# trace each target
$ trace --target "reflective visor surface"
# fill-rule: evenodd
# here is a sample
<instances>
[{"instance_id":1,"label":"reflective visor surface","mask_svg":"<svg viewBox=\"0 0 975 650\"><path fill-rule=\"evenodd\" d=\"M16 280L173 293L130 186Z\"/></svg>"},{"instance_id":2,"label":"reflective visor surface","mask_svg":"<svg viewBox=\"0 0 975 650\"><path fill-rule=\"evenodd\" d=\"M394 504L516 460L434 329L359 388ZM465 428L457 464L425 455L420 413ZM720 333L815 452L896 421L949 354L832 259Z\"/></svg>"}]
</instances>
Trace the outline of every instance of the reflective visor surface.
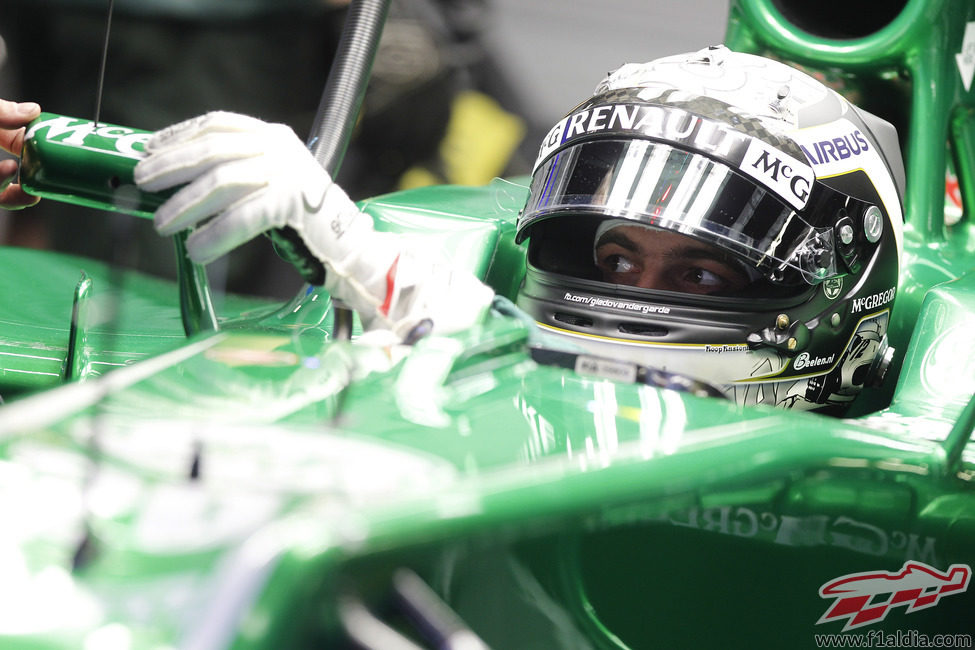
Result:
<instances>
[{"instance_id":1,"label":"reflective visor surface","mask_svg":"<svg viewBox=\"0 0 975 650\"><path fill-rule=\"evenodd\" d=\"M519 223L519 237L535 222L570 214L586 213L632 220L654 228L680 233L721 247L743 258L760 274L770 278L798 273L806 283L814 284L836 273L831 228L815 228L774 194L721 163L705 156L642 139L606 139L575 144L557 153L539 167L533 177L531 192Z\"/></svg>"}]
</instances>

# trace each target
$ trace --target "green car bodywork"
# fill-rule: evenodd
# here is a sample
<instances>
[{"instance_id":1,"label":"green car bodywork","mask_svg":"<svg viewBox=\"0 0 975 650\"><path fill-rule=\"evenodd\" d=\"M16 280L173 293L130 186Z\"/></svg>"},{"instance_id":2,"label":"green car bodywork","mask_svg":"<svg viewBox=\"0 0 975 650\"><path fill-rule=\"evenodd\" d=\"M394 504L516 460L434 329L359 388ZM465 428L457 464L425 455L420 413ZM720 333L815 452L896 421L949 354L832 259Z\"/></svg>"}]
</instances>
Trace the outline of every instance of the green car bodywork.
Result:
<instances>
[{"instance_id":1,"label":"green car bodywork","mask_svg":"<svg viewBox=\"0 0 975 650\"><path fill-rule=\"evenodd\" d=\"M895 121L903 141L907 174L905 252L889 338L898 355L883 387L861 397L845 419L760 407L591 376L532 360L534 326L498 312L470 331L391 348L333 337L334 307L323 289L308 287L286 305L228 295L214 309L203 270L185 261L179 285L70 256L11 248L0 249L0 397L0 508L0 648L178 648L459 647L471 632L492 648L818 647L829 634L881 642L948 636L957 646L975 638L975 589L945 593L926 610L878 600L885 617L852 631L824 616L834 601L820 589L839 577L872 572L890 577L916 562L942 573L975 565L975 336L975 249L969 203L975 195L975 102L964 70L975 67L975 3L957 0L909 0L891 21L873 32L839 39L800 30L802 5L760 0L731 2L726 44L799 64L851 96L879 98L870 109ZM527 191L523 178L478 187L441 186L394 193L361 202L380 227L449 254L507 298L513 300L524 272L524 250L513 242L516 220ZM80 150L74 164L109 179L101 208L148 213L153 206L119 194L132 180ZM965 207L960 219L945 223L945 169L956 173ZM63 188L47 191L35 175L37 193L79 203Z\"/></svg>"}]
</instances>

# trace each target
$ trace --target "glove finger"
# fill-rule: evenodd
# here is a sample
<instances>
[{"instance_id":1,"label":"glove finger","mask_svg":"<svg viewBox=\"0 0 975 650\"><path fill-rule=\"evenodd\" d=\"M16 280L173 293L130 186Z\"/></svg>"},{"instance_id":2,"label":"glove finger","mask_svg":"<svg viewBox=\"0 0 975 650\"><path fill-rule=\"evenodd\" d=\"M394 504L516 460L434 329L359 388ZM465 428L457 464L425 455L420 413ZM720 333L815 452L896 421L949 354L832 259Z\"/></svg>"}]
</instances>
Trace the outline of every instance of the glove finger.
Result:
<instances>
[{"instance_id":1,"label":"glove finger","mask_svg":"<svg viewBox=\"0 0 975 650\"><path fill-rule=\"evenodd\" d=\"M266 175L263 165L256 164L249 158L216 166L180 190L158 208L154 217L155 227L160 234L169 235L196 224L210 216L220 213L238 201L266 185Z\"/></svg>"},{"instance_id":2,"label":"glove finger","mask_svg":"<svg viewBox=\"0 0 975 650\"><path fill-rule=\"evenodd\" d=\"M208 133L252 132L267 124L256 118L236 113L221 111L214 111L175 124L160 130L151 135L145 145L147 151L152 151L190 140Z\"/></svg>"},{"instance_id":3,"label":"glove finger","mask_svg":"<svg viewBox=\"0 0 975 650\"><path fill-rule=\"evenodd\" d=\"M189 182L207 172L217 165L237 159L243 159L260 155L267 144L250 134L244 133L211 133L152 153L137 164L134 170L134 178L138 186L146 191L154 192L166 189Z\"/></svg>"},{"instance_id":4,"label":"glove finger","mask_svg":"<svg viewBox=\"0 0 975 650\"><path fill-rule=\"evenodd\" d=\"M202 226L198 228L187 238L186 247L191 259L197 263L206 264L222 256L267 230L270 226L259 197L265 190L258 190L257 195L242 199Z\"/></svg>"}]
</instances>

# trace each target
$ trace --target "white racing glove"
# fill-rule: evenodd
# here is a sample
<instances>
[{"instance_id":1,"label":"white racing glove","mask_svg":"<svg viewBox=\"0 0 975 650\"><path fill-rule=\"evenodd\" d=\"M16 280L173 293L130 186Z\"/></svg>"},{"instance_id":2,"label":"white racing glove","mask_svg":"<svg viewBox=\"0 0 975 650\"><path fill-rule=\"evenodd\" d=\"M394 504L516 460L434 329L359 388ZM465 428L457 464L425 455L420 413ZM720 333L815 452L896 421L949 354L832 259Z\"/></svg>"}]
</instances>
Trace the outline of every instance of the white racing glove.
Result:
<instances>
[{"instance_id":1,"label":"white racing glove","mask_svg":"<svg viewBox=\"0 0 975 650\"><path fill-rule=\"evenodd\" d=\"M467 271L451 269L448 263L403 249L394 233L377 232L369 215L362 213L333 180L289 127L233 113L215 112L182 122L155 133L146 144L147 156L135 167L135 180L141 189L153 192L184 185L155 212L155 226L161 235L171 235L185 228L196 228L187 240L188 253L195 262L207 264L261 233L277 228L276 242L285 243L286 253L308 279L323 284L329 292L357 311L366 329L389 329L402 338L427 318L439 334L457 331L476 323L493 298L492 290Z\"/></svg>"}]
</instances>

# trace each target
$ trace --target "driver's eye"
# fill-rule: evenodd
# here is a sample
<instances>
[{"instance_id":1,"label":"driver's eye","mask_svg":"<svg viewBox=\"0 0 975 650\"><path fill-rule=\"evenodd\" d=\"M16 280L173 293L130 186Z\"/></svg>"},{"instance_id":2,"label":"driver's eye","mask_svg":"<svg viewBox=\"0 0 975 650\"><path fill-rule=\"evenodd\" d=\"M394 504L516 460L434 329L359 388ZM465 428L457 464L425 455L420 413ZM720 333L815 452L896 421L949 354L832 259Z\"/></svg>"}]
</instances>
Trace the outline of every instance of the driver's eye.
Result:
<instances>
[{"instance_id":1,"label":"driver's eye","mask_svg":"<svg viewBox=\"0 0 975 650\"><path fill-rule=\"evenodd\" d=\"M703 288L707 288L710 291L723 289L729 282L723 277L713 272L703 268L692 268L686 275L687 280L692 284Z\"/></svg>"},{"instance_id":2,"label":"driver's eye","mask_svg":"<svg viewBox=\"0 0 975 650\"><path fill-rule=\"evenodd\" d=\"M610 254L600 258L599 266L603 271L611 273L631 273L637 270L637 266L628 258L620 254Z\"/></svg>"}]
</instances>

